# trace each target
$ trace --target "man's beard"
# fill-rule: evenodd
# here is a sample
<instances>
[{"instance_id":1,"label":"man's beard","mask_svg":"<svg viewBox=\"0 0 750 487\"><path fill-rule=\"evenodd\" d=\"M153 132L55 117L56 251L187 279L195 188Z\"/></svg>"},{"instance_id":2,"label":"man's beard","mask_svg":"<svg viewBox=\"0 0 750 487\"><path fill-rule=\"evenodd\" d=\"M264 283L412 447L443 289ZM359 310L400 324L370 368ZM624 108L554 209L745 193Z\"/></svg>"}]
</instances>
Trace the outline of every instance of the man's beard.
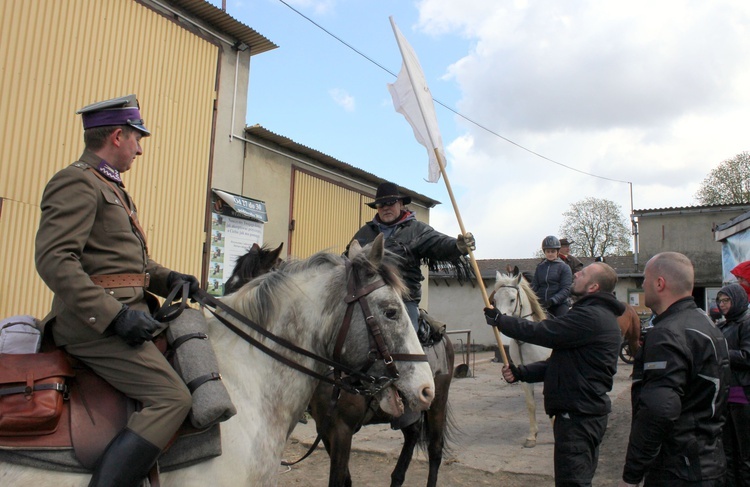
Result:
<instances>
[{"instance_id":1,"label":"man's beard","mask_svg":"<svg viewBox=\"0 0 750 487\"><path fill-rule=\"evenodd\" d=\"M578 298L584 295L584 292L582 291L576 291L574 288L575 284L575 282L571 288L571 296L574 297ZM588 286L584 286L584 290L586 287Z\"/></svg>"}]
</instances>

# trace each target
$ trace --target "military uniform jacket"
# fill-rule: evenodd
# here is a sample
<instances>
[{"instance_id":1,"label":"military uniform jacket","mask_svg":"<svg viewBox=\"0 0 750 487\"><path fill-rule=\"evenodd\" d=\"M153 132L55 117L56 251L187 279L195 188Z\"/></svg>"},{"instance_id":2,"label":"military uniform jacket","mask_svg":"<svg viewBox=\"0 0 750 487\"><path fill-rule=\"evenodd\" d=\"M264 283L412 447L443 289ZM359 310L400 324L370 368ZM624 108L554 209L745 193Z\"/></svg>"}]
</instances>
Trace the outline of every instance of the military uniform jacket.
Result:
<instances>
[{"instance_id":1,"label":"military uniform jacket","mask_svg":"<svg viewBox=\"0 0 750 487\"><path fill-rule=\"evenodd\" d=\"M54 318L53 332L57 345L90 341L114 333L106 329L125 303L136 309L147 310L144 288L138 287L105 289L93 283L89 275L136 274L149 273L151 277L150 289L162 296L167 294L166 280L170 270L156 263L148 257L145 244L135 230L129 217L129 208L136 212L134 202L123 202L121 197L94 173L103 160L87 149L79 160L54 175L45 188L41 203L41 220L35 243L35 260L38 273L54 294L51 313L44 319L44 325ZM123 186L119 184L120 193L129 198ZM110 181L114 186L118 186L117 181Z\"/></svg>"},{"instance_id":2,"label":"military uniform jacket","mask_svg":"<svg viewBox=\"0 0 750 487\"><path fill-rule=\"evenodd\" d=\"M656 318L635 358L631 393L633 418L623 477L629 483L639 483L649 470L665 470L682 480L696 482L720 478L724 475L726 468L721 438L726 409L730 371L727 344L720 330L713 325L703 311L697 308L691 296L676 302Z\"/></svg>"}]
</instances>

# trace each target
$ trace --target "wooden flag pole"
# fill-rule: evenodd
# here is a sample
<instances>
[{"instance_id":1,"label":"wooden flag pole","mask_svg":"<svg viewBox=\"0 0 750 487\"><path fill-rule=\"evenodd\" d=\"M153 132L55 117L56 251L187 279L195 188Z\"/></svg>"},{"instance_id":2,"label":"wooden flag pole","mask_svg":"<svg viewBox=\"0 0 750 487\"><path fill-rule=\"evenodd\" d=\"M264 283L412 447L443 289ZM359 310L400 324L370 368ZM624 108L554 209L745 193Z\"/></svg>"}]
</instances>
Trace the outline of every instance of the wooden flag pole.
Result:
<instances>
[{"instance_id":1,"label":"wooden flag pole","mask_svg":"<svg viewBox=\"0 0 750 487\"><path fill-rule=\"evenodd\" d=\"M453 194L449 179L448 178L444 162L438 150L434 149L438 162L440 171L446 186L460 229L462 235L466 234L466 232L457 203ZM485 307L492 307L483 282L478 265L471 249L469 249L469 255L473 270L478 282L478 286L482 294ZM502 338L498 329L492 326L503 362L507 366L509 362L502 342Z\"/></svg>"}]
</instances>

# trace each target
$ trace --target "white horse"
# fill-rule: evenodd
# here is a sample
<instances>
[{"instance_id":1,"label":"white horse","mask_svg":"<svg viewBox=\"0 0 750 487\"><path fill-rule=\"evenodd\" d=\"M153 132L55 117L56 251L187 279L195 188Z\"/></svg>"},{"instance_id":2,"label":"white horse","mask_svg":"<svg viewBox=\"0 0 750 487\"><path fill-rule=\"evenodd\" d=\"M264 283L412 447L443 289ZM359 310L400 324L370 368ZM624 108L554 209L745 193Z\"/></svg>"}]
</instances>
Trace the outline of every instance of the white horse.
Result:
<instances>
[{"instance_id":1,"label":"white horse","mask_svg":"<svg viewBox=\"0 0 750 487\"><path fill-rule=\"evenodd\" d=\"M321 252L307 260L289 264L284 269L258 278L222 301L278 336L322 357L332 360L337 336L345 316L348 279L355 275L360 284L359 289L371 286L365 298L372 315L379 325L387 348L393 354L424 354L402 301L403 284L391 269L381 264L383 253L382 239L377 239L370 249L363 250L354 242L350 248L351 267L346 266L346 258ZM318 381L277 361L247 343L214 319L210 324L210 335L225 382L239 413L222 425L222 456L184 469L160 474L162 486L268 486L277 484L277 475L286 441L308 404ZM397 362L399 378L395 384L376 395L382 408L397 416L403 412L403 400L416 410L426 410L434 397L434 383L428 362ZM0 485L46 487L86 486L91 475L56 472L3 463L0 467ZM357 302L339 361L357 371L368 362L369 332ZM263 343L317 373L324 374L327 366L283 348L264 338ZM376 377L387 376L383 360L379 360L367 373ZM372 285L381 279L386 283L382 286Z\"/></svg>"},{"instance_id":2,"label":"white horse","mask_svg":"<svg viewBox=\"0 0 750 487\"><path fill-rule=\"evenodd\" d=\"M547 317L530 285L520 274L515 275L503 274L497 271L494 289L492 293L495 307L504 314L510 315L533 321L541 321ZM514 364L527 364L543 360L549 357L551 350L547 348L511 339L509 345L510 357ZM538 428L536 417L536 407L533 383L520 382L525 394L525 399L529 417L530 427L529 433L523 447L531 448L535 447Z\"/></svg>"}]
</instances>

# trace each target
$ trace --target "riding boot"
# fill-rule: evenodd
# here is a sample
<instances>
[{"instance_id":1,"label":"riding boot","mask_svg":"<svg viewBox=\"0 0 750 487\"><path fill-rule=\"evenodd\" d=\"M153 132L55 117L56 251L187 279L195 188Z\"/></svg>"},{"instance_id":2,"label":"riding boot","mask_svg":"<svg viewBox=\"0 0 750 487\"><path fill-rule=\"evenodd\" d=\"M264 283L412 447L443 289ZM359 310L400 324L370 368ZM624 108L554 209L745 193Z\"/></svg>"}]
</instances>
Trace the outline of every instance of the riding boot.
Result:
<instances>
[{"instance_id":1,"label":"riding boot","mask_svg":"<svg viewBox=\"0 0 750 487\"><path fill-rule=\"evenodd\" d=\"M125 428L110 442L98 463L88 487L137 487L147 475L161 453L161 449L127 428Z\"/></svg>"}]
</instances>

